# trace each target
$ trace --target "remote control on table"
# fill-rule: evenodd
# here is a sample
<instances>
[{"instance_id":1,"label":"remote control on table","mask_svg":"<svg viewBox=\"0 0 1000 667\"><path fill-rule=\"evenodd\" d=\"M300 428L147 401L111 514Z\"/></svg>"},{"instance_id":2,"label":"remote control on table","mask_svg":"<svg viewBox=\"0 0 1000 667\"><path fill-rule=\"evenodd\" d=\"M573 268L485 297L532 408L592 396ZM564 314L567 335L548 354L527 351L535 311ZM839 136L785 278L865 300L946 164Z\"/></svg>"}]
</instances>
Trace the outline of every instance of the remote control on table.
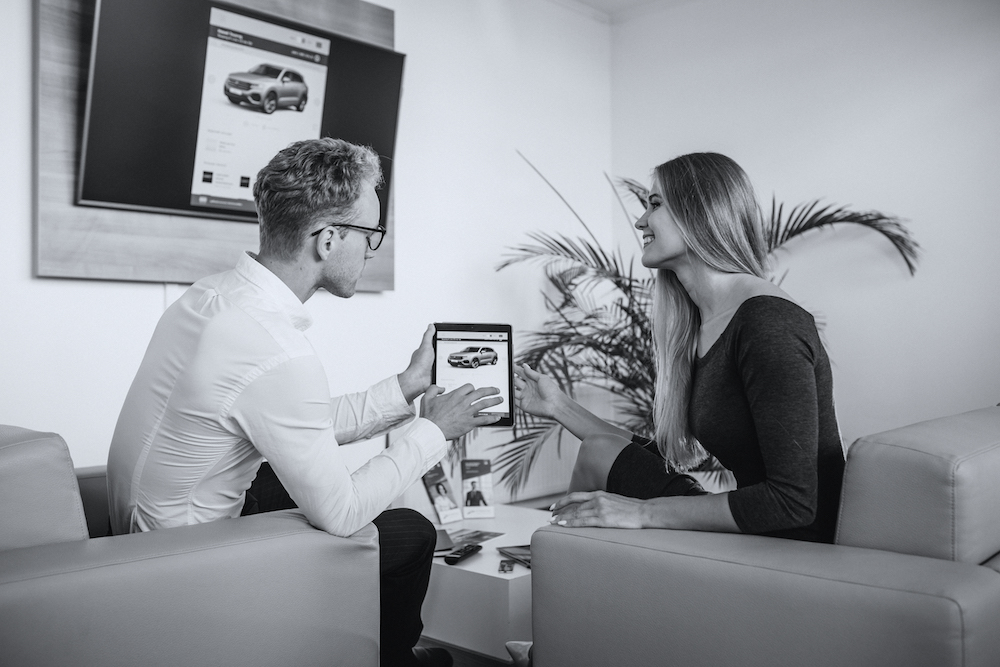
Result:
<instances>
[{"instance_id":1,"label":"remote control on table","mask_svg":"<svg viewBox=\"0 0 1000 667\"><path fill-rule=\"evenodd\" d=\"M450 565L456 564L468 557L479 552L482 548L482 546L477 544L469 544L454 550L445 557L445 562Z\"/></svg>"}]
</instances>

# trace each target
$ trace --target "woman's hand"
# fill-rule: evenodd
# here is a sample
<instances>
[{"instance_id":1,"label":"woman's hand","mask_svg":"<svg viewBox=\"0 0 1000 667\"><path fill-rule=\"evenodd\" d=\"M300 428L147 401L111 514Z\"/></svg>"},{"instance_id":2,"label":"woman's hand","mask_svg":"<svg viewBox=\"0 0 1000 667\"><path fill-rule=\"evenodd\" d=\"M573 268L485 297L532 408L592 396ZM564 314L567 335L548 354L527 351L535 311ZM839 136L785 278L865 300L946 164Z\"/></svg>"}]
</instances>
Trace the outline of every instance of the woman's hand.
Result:
<instances>
[{"instance_id":1,"label":"woman's hand","mask_svg":"<svg viewBox=\"0 0 1000 667\"><path fill-rule=\"evenodd\" d=\"M552 505L553 516L550 522L560 526L575 527L597 527L638 529L644 527L643 520L645 501L601 491L572 492Z\"/></svg>"},{"instance_id":2,"label":"woman's hand","mask_svg":"<svg viewBox=\"0 0 1000 667\"><path fill-rule=\"evenodd\" d=\"M551 523L566 527L659 528L721 532L740 532L729 506L727 493L692 496L655 497L645 501L602 491L571 492L552 505L553 517Z\"/></svg>"},{"instance_id":3,"label":"woman's hand","mask_svg":"<svg viewBox=\"0 0 1000 667\"><path fill-rule=\"evenodd\" d=\"M518 408L528 413L536 416L555 419L557 415L557 408L560 401L567 397L551 378L532 369L526 365L514 367L515 403Z\"/></svg>"}]
</instances>

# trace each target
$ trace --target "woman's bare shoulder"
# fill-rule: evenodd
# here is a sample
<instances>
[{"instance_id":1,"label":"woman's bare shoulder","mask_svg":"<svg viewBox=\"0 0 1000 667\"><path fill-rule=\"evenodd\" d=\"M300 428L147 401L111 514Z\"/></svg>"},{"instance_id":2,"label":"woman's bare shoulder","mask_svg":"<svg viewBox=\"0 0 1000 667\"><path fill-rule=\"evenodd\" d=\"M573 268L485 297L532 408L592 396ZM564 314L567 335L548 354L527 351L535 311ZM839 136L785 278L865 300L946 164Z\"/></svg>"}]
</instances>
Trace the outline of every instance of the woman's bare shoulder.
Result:
<instances>
[{"instance_id":1,"label":"woman's bare shoulder","mask_svg":"<svg viewBox=\"0 0 1000 667\"><path fill-rule=\"evenodd\" d=\"M771 296L781 298L796 304L795 299L773 282L765 279L753 276L748 278L744 287L746 291L744 300L759 296Z\"/></svg>"}]
</instances>

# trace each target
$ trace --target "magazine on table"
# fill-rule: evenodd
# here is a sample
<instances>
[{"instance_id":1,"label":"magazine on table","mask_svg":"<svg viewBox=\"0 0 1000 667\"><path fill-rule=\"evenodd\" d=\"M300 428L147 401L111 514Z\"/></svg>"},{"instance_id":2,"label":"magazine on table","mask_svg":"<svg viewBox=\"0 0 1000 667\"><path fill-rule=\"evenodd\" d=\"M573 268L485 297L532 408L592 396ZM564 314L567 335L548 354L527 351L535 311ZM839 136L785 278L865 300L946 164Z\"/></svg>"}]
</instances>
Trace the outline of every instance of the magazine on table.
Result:
<instances>
[{"instance_id":1,"label":"magazine on table","mask_svg":"<svg viewBox=\"0 0 1000 667\"><path fill-rule=\"evenodd\" d=\"M455 550L464 546L478 544L502 536L503 532L498 532L468 529L461 529L448 532L453 543Z\"/></svg>"},{"instance_id":2,"label":"magazine on table","mask_svg":"<svg viewBox=\"0 0 1000 667\"><path fill-rule=\"evenodd\" d=\"M444 472L442 465L438 463L422 476L422 480L438 518L440 524L445 524L461 520L463 516L462 510L455 501L449 481Z\"/></svg>"},{"instance_id":3,"label":"magazine on table","mask_svg":"<svg viewBox=\"0 0 1000 667\"><path fill-rule=\"evenodd\" d=\"M495 516L493 496L491 461L487 459L462 459L461 464L462 490L464 499L462 511L464 518L491 518Z\"/></svg>"}]
</instances>

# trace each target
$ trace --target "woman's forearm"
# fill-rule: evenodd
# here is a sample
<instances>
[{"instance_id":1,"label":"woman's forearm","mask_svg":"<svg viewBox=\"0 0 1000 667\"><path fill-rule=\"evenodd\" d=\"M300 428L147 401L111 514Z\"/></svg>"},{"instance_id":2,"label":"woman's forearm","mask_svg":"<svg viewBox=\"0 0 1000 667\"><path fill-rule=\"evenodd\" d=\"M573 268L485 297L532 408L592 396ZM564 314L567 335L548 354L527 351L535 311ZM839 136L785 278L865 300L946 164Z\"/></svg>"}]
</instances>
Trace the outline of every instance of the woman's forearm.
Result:
<instances>
[{"instance_id":1,"label":"woman's forearm","mask_svg":"<svg viewBox=\"0 0 1000 667\"><path fill-rule=\"evenodd\" d=\"M572 434L582 440L587 437L599 434L612 434L628 439L632 439L632 433L616 426L602 419L588 410L571 398L564 396L557 406L553 418Z\"/></svg>"},{"instance_id":2,"label":"woman's forearm","mask_svg":"<svg viewBox=\"0 0 1000 667\"><path fill-rule=\"evenodd\" d=\"M641 525L647 528L666 528L684 530L696 530L716 532L740 532L728 503L728 493L695 496L677 496L651 499L643 502L641 512Z\"/></svg>"}]
</instances>

